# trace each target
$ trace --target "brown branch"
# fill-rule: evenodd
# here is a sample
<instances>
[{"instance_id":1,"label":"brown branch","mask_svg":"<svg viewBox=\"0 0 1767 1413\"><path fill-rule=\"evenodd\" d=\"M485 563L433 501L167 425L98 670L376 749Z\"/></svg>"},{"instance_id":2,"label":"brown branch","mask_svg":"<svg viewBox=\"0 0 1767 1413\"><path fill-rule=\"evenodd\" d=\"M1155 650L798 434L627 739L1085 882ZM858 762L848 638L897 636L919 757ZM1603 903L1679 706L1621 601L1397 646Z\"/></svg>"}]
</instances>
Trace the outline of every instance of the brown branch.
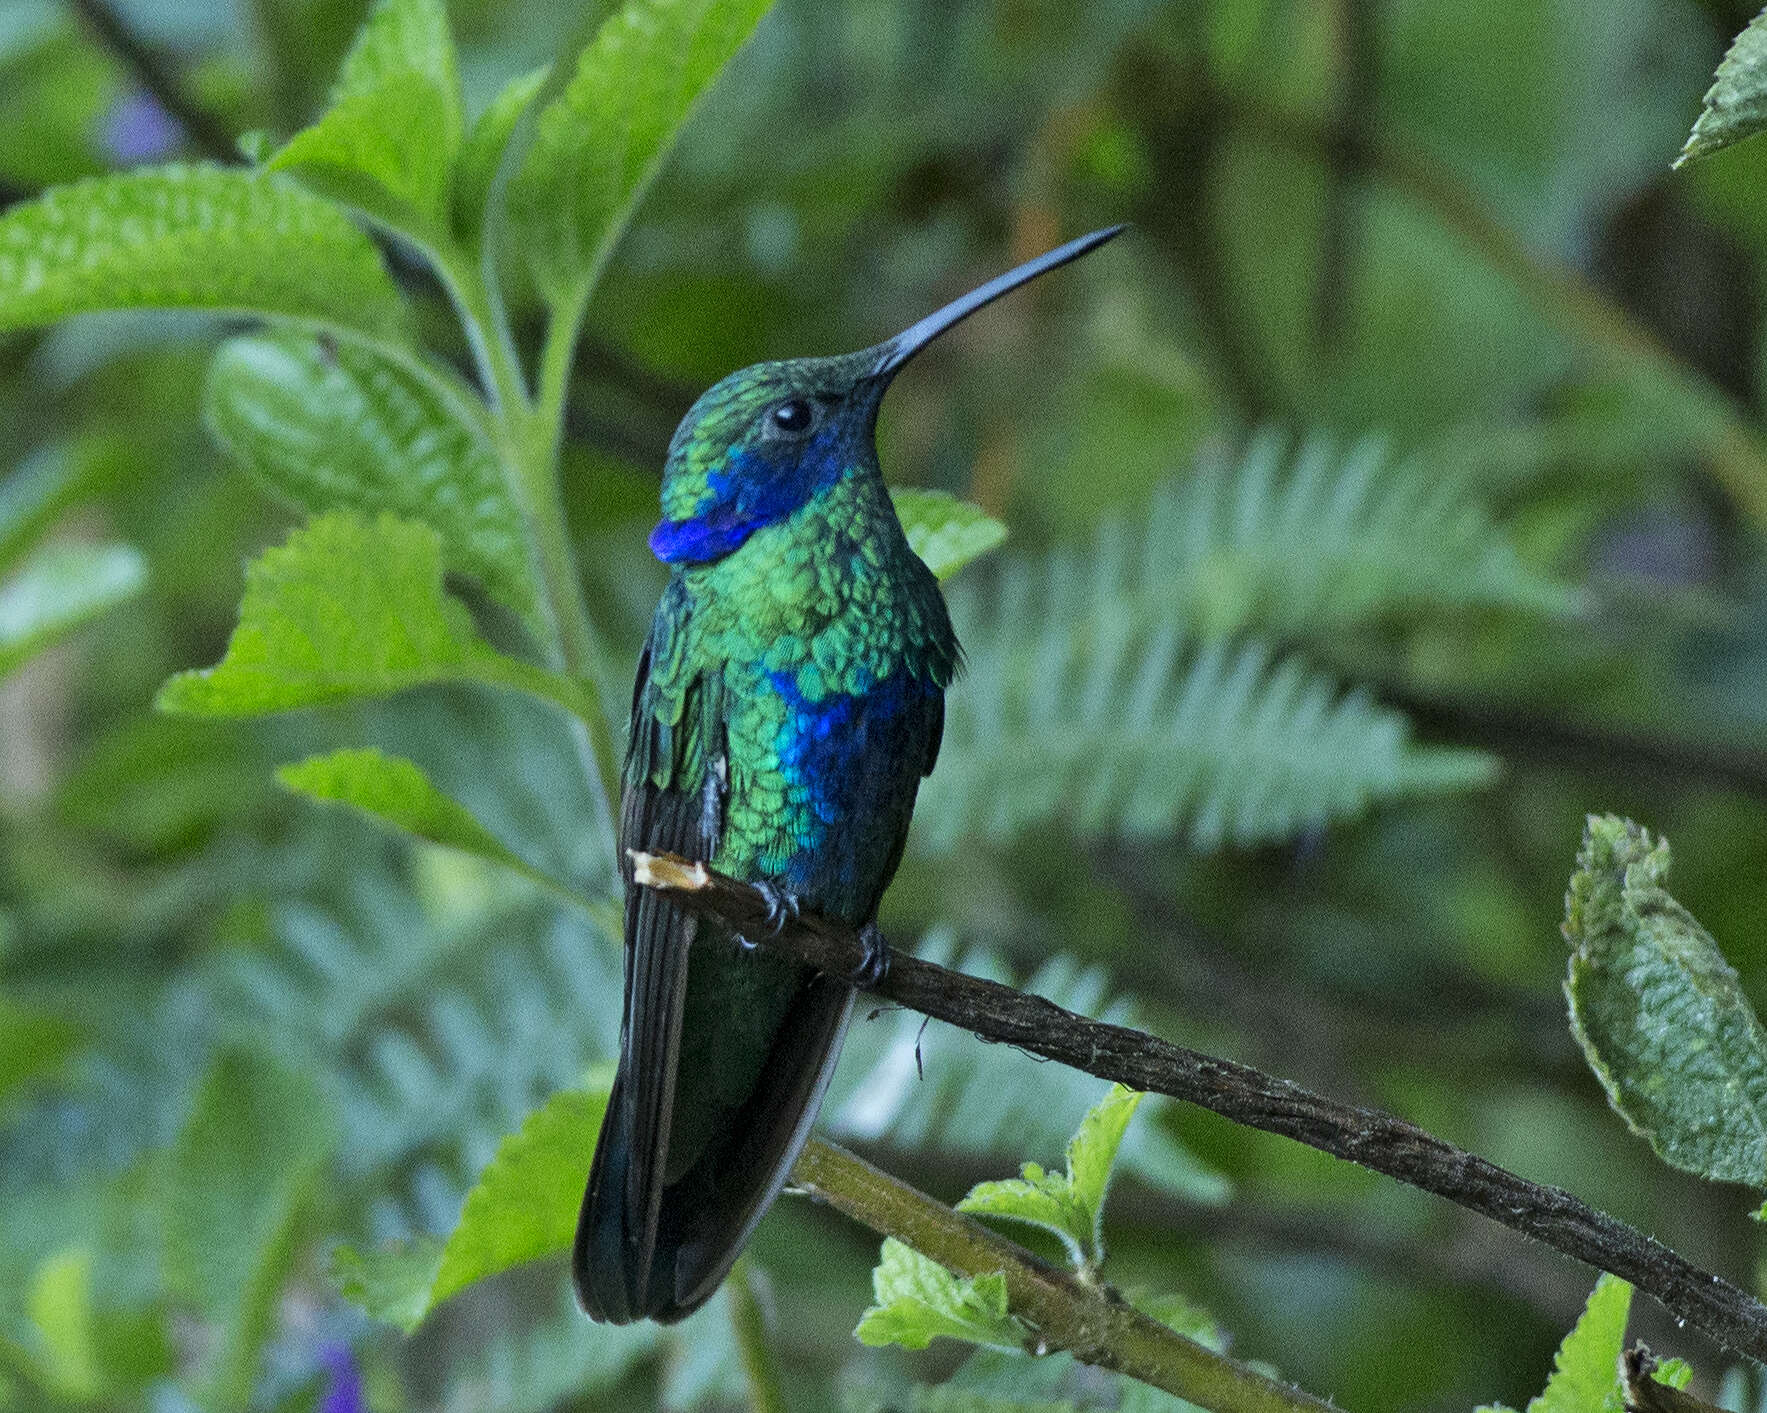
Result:
<instances>
[{"instance_id":1,"label":"brown branch","mask_svg":"<svg viewBox=\"0 0 1767 1413\"><path fill-rule=\"evenodd\" d=\"M217 118L194 101L155 51L145 43L104 0L70 0L71 8L117 58L126 66L134 78L182 128L189 141L205 155L226 164L242 160L233 134Z\"/></svg>"},{"instance_id":2,"label":"brown branch","mask_svg":"<svg viewBox=\"0 0 1767 1413\"><path fill-rule=\"evenodd\" d=\"M1191 1051L1146 1033L1088 1019L1033 995L895 952L885 978L869 990L882 997L996 1042L1003 1042L1128 1087L1192 1102L1239 1123L1290 1138L1450 1200L1591 1266L1622 1277L1722 1345L1767 1364L1767 1307L1728 1281L1697 1268L1669 1248L1558 1187L1536 1184L1389 1114L1332 1100L1250 1067ZM669 856L631 853L636 881L677 893L684 904L717 917L749 938L776 947L830 974L855 975L866 950L852 930L805 913L770 936L768 900L759 891L696 863Z\"/></svg>"}]
</instances>

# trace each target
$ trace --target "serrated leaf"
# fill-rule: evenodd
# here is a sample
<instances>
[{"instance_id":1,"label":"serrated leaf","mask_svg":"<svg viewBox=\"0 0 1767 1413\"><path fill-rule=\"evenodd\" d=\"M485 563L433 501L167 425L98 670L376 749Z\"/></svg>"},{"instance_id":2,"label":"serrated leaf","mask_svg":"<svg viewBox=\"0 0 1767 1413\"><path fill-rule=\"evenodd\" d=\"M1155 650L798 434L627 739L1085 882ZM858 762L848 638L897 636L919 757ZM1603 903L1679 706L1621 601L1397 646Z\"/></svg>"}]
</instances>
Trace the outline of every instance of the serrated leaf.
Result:
<instances>
[{"instance_id":1,"label":"serrated leaf","mask_svg":"<svg viewBox=\"0 0 1767 1413\"><path fill-rule=\"evenodd\" d=\"M210 428L238 462L274 492L312 514L337 509L392 513L433 526L442 539L448 567L475 575L491 593L521 615L532 613L535 599L522 520L506 488L498 462L480 429L459 417L435 387L368 348L323 344L310 336L284 335L235 337L217 352L208 377L205 413Z\"/></svg>"},{"instance_id":2,"label":"serrated leaf","mask_svg":"<svg viewBox=\"0 0 1767 1413\"><path fill-rule=\"evenodd\" d=\"M526 1120L519 1131L507 1137L466 1198L457 1226L444 1242L407 1243L364 1254L342 1247L334 1257L333 1274L343 1294L374 1316L413 1332L431 1309L468 1286L520 1264L570 1248L586 1176L612 1081L592 1087L557 1092Z\"/></svg>"},{"instance_id":3,"label":"serrated leaf","mask_svg":"<svg viewBox=\"0 0 1767 1413\"><path fill-rule=\"evenodd\" d=\"M1143 1095L1114 1084L1105 1097L1087 1113L1067 1148L1067 1172L1050 1174L1034 1163L1025 1163L1020 1178L979 1183L957 1205L957 1210L1027 1222L1049 1230L1064 1242L1076 1264L1095 1269L1103 1260L1102 1212L1112 1168L1125 1131Z\"/></svg>"},{"instance_id":4,"label":"serrated leaf","mask_svg":"<svg viewBox=\"0 0 1767 1413\"><path fill-rule=\"evenodd\" d=\"M319 192L356 207L386 225L429 241L444 232L447 222L451 168L463 138L464 114L457 60L443 0L378 0L344 63L330 109L313 125L297 134L267 162L269 169L288 171Z\"/></svg>"},{"instance_id":5,"label":"serrated leaf","mask_svg":"<svg viewBox=\"0 0 1767 1413\"><path fill-rule=\"evenodd\" d=\"M281 176L248 170L198 165L138 169L55 188L37 200L15 204L0 215L0 330L41 326L78 313L118 309L175 308L287 318L382 342L403 343L408 335L408 313L369 239L335 205Z\"/></svg>"},{"instance_id":6,"label":"serrated leaf","mask_svg":"<svg viewBox=\"0 0 1767 1413\"><path fill-rule=\"evenodd\" d=\"M462 804L440 791L414 762L369 748L345 748L278 768L277 777L284 786L321 801L343 804L428 841L483 857L554 890L564 886L545 876L501 842Z\"/></svg>"},{"instance_id":7,"label":"serrated leaf","mask_svg":"<svg viewBox=\"0 0 1767 1413\"><path fill-rule=\"evenodd\" d=\"M1619 1367L1632 1290L1625 1281L1603 1273L1589 1297L1583 1314L1560 1346L1544 1392L1529 1402L1527 1413L1622 1413L1625 1398Z\"/></svg>"},{"instance_id":8,"label":"serrated leaf","mask_svg":"<svg viewBox=\"0 0 1767 1413\"><path fill-rule=\"evenodd\" d=\"M120 545L105 546L68 543L49 546L39 551L17 574L0 585L0 677L93 618L135 596L146 583L146 563L135 549Z\"/></svg>"},{"instance_id":9,"label":"serrated leaf","mask_svg":"<svg viewBox=\"0 0 1767 1413\"><path fill-rule=\"evenodd\" d=\"M190 1115L176 1139L165 1169L164 1224L167 1281L171 1288L223 1328L210 1377L218 1399L230 1406L243 1406L252 1385L258 1355L271 1328L279 1289L296 1255L303 1221L338 1137L325 1096L310 1076L268 1059L238 1052L219 1055L203 1080Z\"/></svg>"},{"instance_id":10,"label":"serrated leaf","mask_svg":"<svg viewBox=\"0 0 1767 1413\"><path fill-rule=\"evenodd\" d=\"M869 1346L897 1345L912 1349L925 1348L933 1338L945 1337L988 1346L1015 1350L1023 1348L1027 1329L1009 1314L1004 1273L993 1273L962 1279L896 1239L885 1238L873 1276L875 1305L866 1311L854 1331L855 1338Z\"/></svg>"},{"instance_id":11,"label":"serrated leaf","mask_svg":"<svg viewBox=\"0 0 1767 1413\"><path fill-rule=\"evenodd\" d=\"M1767 1034L1712 937L1664 887L1670 864L1669 845L1627 819L1591 815L1567 895L1563 934L1572 948L1565 988L1574 1033L1616 1110L1666 1161L1710 1179L1767 1185Z\"/></svg>"},{"instance_id":12,"label":"serrated leaf","mask_svg":"<svg viewBox=\"0 0 1767 1413\"><path fill-rule=\"evenodd\" d=\"M418 686L447 682L475 683L525 691L576 712L583 709L579 694L569 681L493 650L476 634L464 606L444 594L442 540L431 527L384 514L371 521L340 512L319 516L249 566L239 622L222 662L212 668L179 673L162 686L156 704L163 710L203 716L250 716L388 694Z\"/></svg>"},{"instance_id":13,"label":"serrated leaf","mask_svg":"<svg viewBox=\"0 0 1767 1413\"><path fill-rule=\"evenodd\" d=\"M893 487L891 497L912 549L940 580L951 578L964 566L1002 544L1008 536L1007 527L975 505L941 491Z\"/></svg>"},{"instance_id":14,"label":"serrated leaf","mask_svg":"<svg viewBox=\"0 0 1767 1413\"><path fill-rule=\"evenodd\" d=\"M579 305L587 298L640 197L661 166L694 103L747 38L772 0L630 0L609 16L579 57L569 83L539 114L535 140L510 188L511 243L528 254L540 289L555 306Z\"/></svg>"},{"instance_id":15,"label":"serrated leaf","mask_svg":"<svg viewBox=\"0 0 1767 1413\"><path fill-rule=\"evenodd\" d=\"M473 124L454 166L453 201L455 229L470 243L475 243L484 225L486 210L506 150L519 122L536 98L551 72L550 64L511 79Z\"/></svg>"},{"instance_id":16,"label":"serrated leaf","mask_svg":"<svg viewBox=\"0 0 1767 1413\"><path fill-rule=\"evenodd\" d=\"M1763 10L1736 38L1718 67L1714 83L1704 96L1701 113L1674 165L1678 167L1692 158L1710 154L1761 132L1767 125L1767 10Z\"/></svg>"}]
</instances>

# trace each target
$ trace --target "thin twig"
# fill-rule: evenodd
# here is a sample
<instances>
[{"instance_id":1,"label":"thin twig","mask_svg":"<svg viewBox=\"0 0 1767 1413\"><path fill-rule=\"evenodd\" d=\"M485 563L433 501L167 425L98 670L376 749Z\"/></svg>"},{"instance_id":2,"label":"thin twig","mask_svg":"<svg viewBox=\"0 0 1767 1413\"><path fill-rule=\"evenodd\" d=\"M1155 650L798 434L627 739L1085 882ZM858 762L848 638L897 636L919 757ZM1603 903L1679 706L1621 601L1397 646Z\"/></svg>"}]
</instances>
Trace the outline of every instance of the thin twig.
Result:
<instances>
[{"instance_id":1,"label":"thin twig","mask_svg":"<svg viewBox=\"0 0 1767 1413\"><path fill-rule=\"evenodd\" d=\"M1336 0L1331 10L1338 67L1335 114L1331 124L1327 190L1321 226L1319 268L1315 312L1315 332L1322 350L1331 355L1339 351L1355 273L1361 230L1366 136L1376 99L1378 31L1370 0Z\"/></svg>"},{"instance_id":2,"label":"thin twig","mask_svg":"<svg viewBox=\"0 0 1767 1413\"><path fill-rule=\"evenodd\" d=\"M130 71L135 79L181 127L192 144L203 154L220 162L233 163L242 160L233 134L217 118L195 102L156 53L128 25L104 0L70 0L71 8Z\"/></svg>"},{"instance_id":3,"label":"thin twig","mask_svg":"<svg viewBox=\"0 0 1767 1413\"><path fill-rule=\"evenodd\" d=\"M1010 1309L1035 1327L1040 1344L1067 1351L1082 1362L1123 1373L1219 1413L1324 1413L1331 1406L1292 1386L1278 1383L1139 1312L1106 1284L1084 1281L878 1169L848 1151L814 1139L805 1148L792 1172L792 1184L883 1234L892 1236L963 1277L1004 1274Z\"/></svg>"},{"instance_id":4,"label":"thin twig","mask_svg":"<svg viewBox=\"0 0 1767 1413\"><path fill-rule=\"evenodd\" d=\"M1669 1248L1557 1187L1533 1183L1390 1114L1335 1101L1249 1067L1192 1051L1146 1033L1081 1017L1033 995L897 953L874 993L990 1040L1003 1042L1129 1087L1193 1102L1236 1122L1290 1138L1443 1197L1632 1284L1730 1350L1767 1362L1767 1307L1722 1277L1698 1269ZM829 974L856 975L866 951L853 931L806 913L771 936L765 895L702 865L669 856L632 853L636 882L677 892L685 904L718 917L746 937L779 948Z\"/></svg>"}]
</instances>

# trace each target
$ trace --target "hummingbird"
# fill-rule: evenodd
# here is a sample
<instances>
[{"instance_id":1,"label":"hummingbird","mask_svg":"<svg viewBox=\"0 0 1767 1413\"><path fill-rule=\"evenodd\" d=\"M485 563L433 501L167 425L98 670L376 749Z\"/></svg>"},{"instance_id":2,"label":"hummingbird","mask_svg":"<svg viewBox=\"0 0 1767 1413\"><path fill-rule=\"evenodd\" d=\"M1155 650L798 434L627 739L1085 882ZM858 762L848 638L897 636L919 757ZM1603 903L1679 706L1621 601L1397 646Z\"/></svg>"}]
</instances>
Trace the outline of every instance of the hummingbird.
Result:
<instances>
[{"instance_id":1,"label":"hummingbird","mask_svg":"<svg viewBox=\"0 0 1767 1413\"><path fill-rule=\"evenodd\" d=\"M1094 249L1124 229L1118 225L1078 238L989 281L881 344L852 354L759 363L720 380L685 415L669 445L651 551L672 570L636 669L619 825L624 877L624 999L618 1068L594 1152L571 1263L579 1304L592 1319L679 1321L711 1297L779 1190L807 1137L836 1061L856 989L882 976L889 956L875 917L902 856L919 783L934 767L942 737L945 692L960 667L960 649L935 577L911 549L882 478L874 437L880 402L899 369L942 333L1007 292ZM693 913L632 879L628 851L670 852L709 864L762 890L775 928L804 908L856 928L866 949L854 976L824 974Z\"/></svg>"}]
</instances>

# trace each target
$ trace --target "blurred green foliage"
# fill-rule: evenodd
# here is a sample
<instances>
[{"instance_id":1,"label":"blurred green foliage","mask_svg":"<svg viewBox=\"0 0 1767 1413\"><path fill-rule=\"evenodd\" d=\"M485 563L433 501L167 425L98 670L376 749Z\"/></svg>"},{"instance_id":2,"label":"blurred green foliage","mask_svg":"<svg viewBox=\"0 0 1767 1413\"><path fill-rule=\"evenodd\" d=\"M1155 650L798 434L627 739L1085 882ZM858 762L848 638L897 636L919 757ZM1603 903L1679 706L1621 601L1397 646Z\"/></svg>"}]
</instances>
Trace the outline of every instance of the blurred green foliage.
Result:
<instances>
[{"instance_id":1,"label":"blurred green foliage","mask_svg":"<svg viewBox=\"0 0 1767 1413\"><path fill-rule=\"evenodd\" d=\"M584 140L631 71L602 7L451 0L462 108L432 29L385 37L334 86L364 0L113 0L131 51L52 0L0 9L0 321L53 318L56 280L107 240L161 262L99 303L180 299L224 314L95 314L0 342L0 1408L312 1408L357 1389L374 1410L745 1407L727 1296L675 1331L587 1327L551 1261L464 1292L407 1341L342 1300L326 1274L335 1249L445 1236L508 1134L612 1053L621 978L608 908L612 843L573 734L522 657L538 591L482 425L433 426L469 397L474 352L417 249L492 232L520 356L604 259L568 385L564 490L610 700L618 700L663 577L642 546L669 431L705 383L755 359L863 346L1059 236L1129 218L1129 237L964 327L902 378L879 431L892 478L974 502L1012 533L951 587L972 660L884 927L929 954L1404 1115L1532 1178L1565 1185L1750 1288L1763 1284L1754 1199L1668 1168L1611 1113L1564 1020L1558 918L1585 812L1614 809L1675 838L1676 894L1719 942L1745 999L1767 996L1767 438L1761 426L1767 143L1741 143L1670 174L1720 56L1751 10L1714 1L1109 0L1093 5L780 0L692 117L668 165L622 166ZM1123 1140L1107 1223L1112 1281L1169 1299L1175 1328L1229 1331L1234 1351L1357 1409L1524 1407L1584 1305L1586 1275L1456 1210L1277 1140L1153 1103ZM1102 1086L905 1016L860 1014L822 1123L947 1201L1027 1160L1053 1161ZM859 1346L877 1244L828 1213L783 1199L752 1248L788 1407L975 1407L980 1396L1132 1409L1142 1390L982 1354L935 1396L957 1355ZM212 128L374 216L371 238L310 189L192 168L235 255L191 270L167 235L186 195L132 199L109 225L59 224L43 189L153 162L235 159ZM154 712L163 681L223 660L243 592L273 609L265 631L337 632L357 681L247 683L257 707L315 706L240 722ZM374 184L335 182L361 125L410 98L435 106ZM578 163L570 199L487 160L529 106L564 100L532 149ZM1638 1300L1632 1330L1693 1362L1714 1397L1725 1357ZM461 848L414 842L276 785L279 765L291 785ZM938 539L956 566L996 537L973 518ZM243 328L237 310L277 311L332 337ZM187 708L225 695L227 674L173 679ZM304 585L304 619L264 596L278 566ZM422 643L368 630L372 614L429 624ZM616 245L590 239L642 189ZM679 107L652 93L648 129L666 132Z\"/></svg>"}]
</instances>

